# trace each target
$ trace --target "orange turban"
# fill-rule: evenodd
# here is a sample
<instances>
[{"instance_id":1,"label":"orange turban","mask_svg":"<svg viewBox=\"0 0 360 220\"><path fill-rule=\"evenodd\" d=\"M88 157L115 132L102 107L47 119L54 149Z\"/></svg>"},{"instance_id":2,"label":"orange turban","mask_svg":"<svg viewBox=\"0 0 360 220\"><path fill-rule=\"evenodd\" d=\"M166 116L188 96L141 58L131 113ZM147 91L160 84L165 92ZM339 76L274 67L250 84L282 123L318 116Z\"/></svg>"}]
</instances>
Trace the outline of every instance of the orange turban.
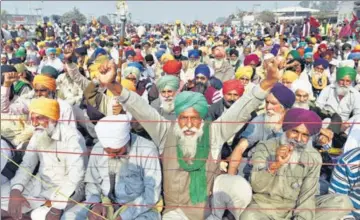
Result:
<instances>
[{"instance_id":1,"label":"orange turban","mask_svg":"<svg viewBox=\"0 0 360 220\"><path fill-rule=\"evenodd\" d=\"M166 62L163 67L163 71L168 74L172 75L174 74L178 74L181 70L182 66L182 62L180 61L174 60L170 60Z\"/></svg>"},{"instance_id":2,"label":"orange turban","mask_svg":"<svg viewBox=\"0 0 360 220\"><path fill-rule=\"evenodd\" d=\"M136 92L136 88L134 84L131 80L126 79L122 79L121 82L121 84L122 86L130 91Z\"/></svg>"},{"instance_id":3,"label":"orange turban","mask_svg":"<svg viewBox=\"0 0 360 220\"><path fill-rule=\"evenodd\" d=\"M39 84L44 86L51 91L55 91L56 89L56 80L53 78L49 76L45 75L36 75L34 78L33 82L34 88L36 84Z\"/></svg>"},{"instance_id":4,"label":"orange turban","mask_svg":"<svg viewBox=\"0 0 360 220\"><path fill-rule=\"evenodd\" d=\"M224 95L233 90L234 90L239 94L237 95L242 96L244 92L244 85L238 80L234 79L232 80L228 80L223 83L223 93Z\"/></svg>"},{"instance_id":5,"label":"orange turban","mask_svg":"<svg viewBox=\"0 0 360 220\"><path fill-rule=\"evenodd\" d=\"M32 100L29 107L30 113L30 114L33 113L39 114L47 117L53 120L58 120L60 117L60 107L58 101L54 99L44 98L45 97L41 97Z\"/></svg>"}]
</instances>

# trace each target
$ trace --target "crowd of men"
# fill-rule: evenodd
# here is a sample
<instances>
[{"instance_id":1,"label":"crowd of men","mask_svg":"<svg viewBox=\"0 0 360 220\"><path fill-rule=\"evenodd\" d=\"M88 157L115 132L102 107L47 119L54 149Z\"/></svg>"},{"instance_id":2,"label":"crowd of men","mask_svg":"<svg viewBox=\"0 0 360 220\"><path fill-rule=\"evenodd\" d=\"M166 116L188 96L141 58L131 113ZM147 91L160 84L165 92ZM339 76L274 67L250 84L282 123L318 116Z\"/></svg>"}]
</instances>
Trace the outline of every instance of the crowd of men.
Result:
<instances>
[{"instance_id":1,"label":"crowd of men","mask_svg":"<svg viewBox=\"0 0 360 220\"><path fill-rule=\"evenodd\" d=\"M180 21L165 26L127 26L124 45L120 45L120 39L117 30L93 20L85 32L74 21L68 34L59 36L45 24L37 29L39 33L35 39L27 39L21 31L12 34L11 39L3 40L1 46L1 219L91 220L100 219L162 219L166 220L277 219L317 220L360 219L360 68L360 36L338 38L338 33L323 35L318 31L294 34L284 32L270 24L266 34L240 33L234 28L223 26L185 25Z\"/></svg>"}]
</instances>

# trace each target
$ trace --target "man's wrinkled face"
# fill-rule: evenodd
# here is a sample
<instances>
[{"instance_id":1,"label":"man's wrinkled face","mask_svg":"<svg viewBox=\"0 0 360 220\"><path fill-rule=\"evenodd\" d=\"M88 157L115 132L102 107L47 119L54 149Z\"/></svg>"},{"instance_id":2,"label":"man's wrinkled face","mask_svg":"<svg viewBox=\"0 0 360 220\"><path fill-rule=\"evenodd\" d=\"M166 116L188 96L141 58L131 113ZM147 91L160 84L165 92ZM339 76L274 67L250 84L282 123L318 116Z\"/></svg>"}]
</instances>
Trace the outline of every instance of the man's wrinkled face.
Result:
<instances>
[{"instance_id":1,"label":"man's wrinkled face","mask_svg":"<svg viewBox=\"0 0 360 220\"><path fill-rule=\"evenodd\" d=\"M50 95L52 93L49 89L44 86L39 84L35 84L34 87L35 95L38 99L39 97L52 98Z\"/></svg>"},{"instance_id":2,"label":"man's wrinkled face","mask_svg":"<svg viewBox=\"0 0 360 220\"><path fill-rule=\"evenodd\" d=\"M234 105L234 102L238 100L240 97L239 93L235 90L232 90L228 92L229 93L224 94L224 98L225 102L229 105L226 107L230 107L233 103Z\"/></svg>"},{"instance_id":3,"label":"man's wrinkled face","mask_svg":"<svg viewBox=\"0 0 360 220\"><path fill-rule=\"evenodd\" d=\"M176 93L177 92L169 89L163 89L160 93L161 96L166 99L171 98L171 99L175 97Z\"/></svg>"},{"instance_id":4,"label":"man's wrinkled face","mask_svg":"<svg viewBox=\"0 0 360 220\"><path fill-rule=\"evenodd\" d=\"M284 108L281 104L271 92L267 97L266 100L266 104L265 106L266 112L268 115L272 115L276 113L280 114L284 113L285 109Z\"/></svg>"},{"instance_id":5,"label":"man's wrinkled face","mask_svg":"<svg viewBox=\"0 0 360 220\"><path fill-rule=\"evenodd\" d=\"M35 131L39 130L43 130L49 127L50 119L47 117L39 114L33 113L31 115L31 123L32 125L35 129Z\"/></svg>"},{"instance_id":6,"label":"man's wrinkled face","mask_svg":"<svg viewBox=\"0 0 360 220\"><path fill-rule=\"evenodd\" d=\"M347 94L352 86L353 83L350 77L347 75L337 82L336 87L336 91L338 96L343 96L347 95Z\"/></svg>"},{"instance_id":7,"label":"man's wrinkled face","mask_svg":"<svg viewBox=\"0 0 360 220\"><path fill-rule=\"evenodd\" d=\"M48 56L50 60L54 60L56 57L55 53L50 53Z\"/></svg>"},{"instance_id":8,"label":"man's wrinkled face","mask_svg":"<svg viewBox=\"0 0 360 220\"><path fill-rule=\"evenodd\" d=\"M288 141L290 145L291 145L295 148L304 147L308 142L310 138L310 134L308 130L304 124L302 124L298 126L289 130L285 132Z\"/></svg>"},{"instance_id":9,"label":"man's wrinkled face","mask_svg":"<svg viewBox=\"0 0 360 220\"><path fill-rule=\"evenodd\" d=\"M306 92L300 89L299 89L297 90L296 90L295 94L296 102L307 103L309 100L309 94Z\"/></svg>"},{"instance_id":10,"label":"man's wrinkled face","mask_svg":"<svg viewBox=\"0 0 360 220\"><path fill-rule=\"evenodd\" d=\"M194 130L198 130L201 127L202 119L199 113L193 108L188 108L188 109L182 112L178 117L178 124L181 129L187 128L183 132L185 136L192 136L196 134L196 131Z\"/></svg>"}]
</instances>

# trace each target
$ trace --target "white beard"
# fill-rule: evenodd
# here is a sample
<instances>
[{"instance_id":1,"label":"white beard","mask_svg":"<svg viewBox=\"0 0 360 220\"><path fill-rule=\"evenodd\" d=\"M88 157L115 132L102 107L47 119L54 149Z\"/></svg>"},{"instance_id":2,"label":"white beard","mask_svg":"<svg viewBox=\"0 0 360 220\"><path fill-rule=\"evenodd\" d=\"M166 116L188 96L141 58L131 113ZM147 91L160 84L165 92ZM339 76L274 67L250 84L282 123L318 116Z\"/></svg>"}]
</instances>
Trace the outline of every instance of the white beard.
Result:
<instances>
[{"instance_id":1,"label":"white beard","mask_svg":"<svg viewBox=\"0 0 360 220\"><path fill-rule=\"evenodd\" d=\"M277 131L279 130L279 126L278 122L282 119L283 115L272 111L271 110L270 114L265 114L265 120L264 128L273 131Z\"/></svg>"},{"instance_id":2,"label":"white beard","mask_svg":"<svg viewBox=\"0 0 360 220\"><path fill-rule=\"evenodd\" d=\"M235 60L230 60L230 64L233 66L235 66L238 60L239 59Z\"/></svg>"},{"instance_id":3,"label":"white beard","mask_svg":"<svg viewBox=\"0 0 360 220\"><path fill-rule=\"evenodd\" d=\"M292 170L296 165L297 165L300 159L301 155L304 151L312 139L310 138L308 142L309 143L304 143L298 142L294 140L290 139L289 140L284 132L280 139L281 146L282 145L291 145L293 146L293 150L289 162L288 160L288 164Z\"/></svg>"},{"instance_id":4,"label":"white beard","mask_svg":"<svg viewBox=\"0 0 360 220\"><path fill-rule=\"evenodd\" d=\"M223 64L224 60L225 59L221 59L219 60L220 59L215 59L214 62L214 67L217 69L221 68Z\"/></svg>"},{"instance_id":5,"label":"white beard","mask_svg":"<svg viewBox=\"0 0 360 220\"><path fill-rule=\"evenodd\" d=\"M119 173L122 166L124 166L124 165L127 160L124 158L110 158L109 156L108 163L109 173L112 174L117 174Z\"/></svg>"},{"instance_id":6,"label":"white beard","mask_svg":"<svg viewBox=\"0 0 360 220\"><path fill-rule=\"evenodd\" d=\"M199 129L195 128L194 127L189 129L190 128L185 127L181 129L179 125L177 124L176 124L174 129L175 133L176 136L179 137L179 144L183 152L183 156L191 159L195 157L197 148L197 141L203 134L203 123L202 123L200 128ZM183 132L188 130L190 130L196 133L192 136L186 136Z\"/></svg>"},{"instance_id":7,"label":"white beard","mask_svg":"<svg viewBox=\"0 0 360 220\"><path fill-rule=\"evenodd\" d=\"M336 84L336 92L338 96L345 96L349 91L350 87L342 86L338 86L340 85Z\"/></svg>"},{"instance_id":8,"label":"white beard","mask_svg":"<svg viewBox=\"0 0 360 220\"><path fill-rule=\"evenodd\" d=\"M293 106L293 108L299 108L309 110L310 107L309 106L308 102L295 102Z\"/></svg>"},{"instance_id":9,"label":"white beard","mask_svg":"<svg viewBox=\"0 0 360 220\"><path fill-rule=\"evenodd\" d=\"M49 149L52 142L52 140L49 136L47 131L44 129L42 130L36 130L33 135L32 138L34 141L34 142L38 149L44 149L42 150Z\"/></svg>"},{"instance_id":10,"label":"white beard","mask_svg":"<svg viewBox=\"0 0 360 220\"><path fill-rule=\"evenodd\" d=\"M167 113L169 113L173 112L175 107L174 104L174 98L172 97L164 98L164 97L160 95L161 108Z\"/></svg>"}]
</instances>

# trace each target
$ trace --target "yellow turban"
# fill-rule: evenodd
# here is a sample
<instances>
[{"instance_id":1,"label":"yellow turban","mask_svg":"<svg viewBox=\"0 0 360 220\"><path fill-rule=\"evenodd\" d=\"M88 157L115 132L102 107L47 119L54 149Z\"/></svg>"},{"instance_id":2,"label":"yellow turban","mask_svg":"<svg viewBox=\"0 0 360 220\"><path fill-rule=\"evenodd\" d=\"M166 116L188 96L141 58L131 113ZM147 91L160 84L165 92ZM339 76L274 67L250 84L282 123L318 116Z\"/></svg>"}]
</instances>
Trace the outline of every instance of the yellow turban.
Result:
<instances>
[{"instance_id":1,"label":"yellow turban","mask_svg":"<svg viewBox=\"0 0 360 220\"><path fill-rule=\"evenodd\" d=\"M9 45L13 44L12 43L12 39L9 39L5 42Z\"/></svg>"},{"instance_id":2,"label":"yellow turban","mask_svg":"<svg viewBox=\"0 0 360 220\"><path fill-rule=\"evenodd\" d=\"M60 117L60 109L58 101L54 99L44 98L45 97L41 97L39 98L33 99L30 104L29 111L30 109L30 114L33 113L39 114L47 117L53 120L58 120Z\"/></svg>"},{"instance_id":3,"label":"yellow turban","mask_svg":"<svg viewBox=\"0 0 360 220\"><path fill-rule=\"evenodd\" d=\"M245 76L249 79L251 79L253 72L253 68L250 66L245 66L243 67L239 67L236 72L235 75L236 79L240 79L241 77Z\"/></svg>"},{"instance_id":4,"label":"yellow turban","mask_svg":"<svg viewBox=\"0 0 360 220\"><path fill-rule=\"evenodd\" d=\"M122 86L130 91L136 92L136 86L135 88L134 82L133 82L130 80L126 79L122 79L121 82L121 84Z\"/></svg>"},{"instance_id":5,"label":"yellow turban","mask_svg":"<svg viewBox=\"0 0 360 220\"><path fill-rule=\"evenodd\" d=\"M56 80L53 78L49 76L45 75L36 75L34 78L33 82L34 88L36 84L39 84L44 86L51 91L55 91L56 89Z\"/></svg>"},{"instance_id":6,"label":"yellow turban","mask_svg":"<svg viewBox=\"0 0 360 220\"><path fill-rule=\"evenodd\" d=\"M59 56L60 55L62 51L61 48L56 48L56 55Z\"/></svg>"},{"instance_id":7,"label":"yellow turban","mask_svg":"<svg viewBox=\"0 0 360 220\"><path fill-rule=\"evenodd\" d=\"M181 24L181 21L180 20L176 20L175 23L177 24Z\"/></svg>"},{"instance_id":8,"label":"yellow turban","mask_svg":"<svg viewBox=\"0 0 360 220\"><path fill-rule=\"evenodd\" d=\"M22 38L18 37L15 38L16 42L18 42L22 41Z\"/></svg>"},{"instance_id":9,"label":"yellow turban","mask_svg":"<svg viewBox=\"0 0 360 220\"><path fill-rule=\"evenodd\" d=\"M100 74L99 70L98 70L101 64L102 64L106 61L110 59L107 56L103 55L99 55L95 60L93 64L90 65L88 69L90 74L90 78L92 79Z\"/></svg>"},{"instance_id":10,"label":"yellow turban","mask_svg":"<svg viewBox=\"0 0 360 220\"><path fill-rule=\"evenodd\" d=\"M43 41L42 41L38 43L38 47L45 47L46 45L47 44Z\"/></svg>"},{"instance_id":11,"label":"yellow turban","mask_svg":"<svg viewBox=\"0 0 360 220\"><path fill-rule=\"evenodd\" d=\"M316 44L317 41L315 37L312 37L310 40L310 41L312 44Z\"/></svg>"},{"instance_id":12,"label":"yellow turban","mask_svg":"<svg viewBox=\"0 0 360 220\"><path fill-rule=\"evenodd\" d=\"M163 54L161 57L160 61L163 63L164 63L167 61L176 59L172 56L174 55L168 54Z\"/></svg>"},{"instance_id":13,"label":"yellow turban","mask_svg":"<svg viewBox=\"0 0 360 220\"><path fill-rule=\"evenodd\" d=\"M282 77L282 79L287 81L288 82L292 83L296 80L298 79L298 75L295 72L291 71L285 71Z\"/></svg>"}]
</instances>

